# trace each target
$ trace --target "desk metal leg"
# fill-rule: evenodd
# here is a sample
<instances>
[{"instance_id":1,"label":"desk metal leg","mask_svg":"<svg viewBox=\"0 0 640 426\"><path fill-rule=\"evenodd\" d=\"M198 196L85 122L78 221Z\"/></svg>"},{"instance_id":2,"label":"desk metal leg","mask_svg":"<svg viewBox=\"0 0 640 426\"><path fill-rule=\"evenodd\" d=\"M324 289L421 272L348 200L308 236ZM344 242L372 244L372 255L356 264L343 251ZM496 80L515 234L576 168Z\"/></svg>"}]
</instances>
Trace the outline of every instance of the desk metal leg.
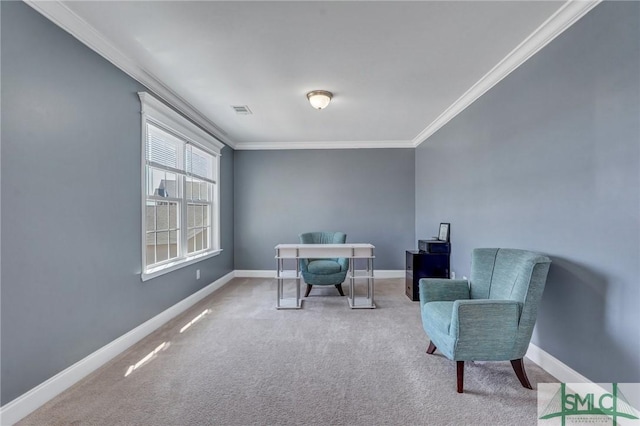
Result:
<instances>
[{"instance_id":1,"label":"desk metal leg","mask_svg":"<svg viewBox=\"0 0 640 426\"><path fill-rule=\"evenodd\" d=\"M370 302L372 308L375 308L374 295L375 294L374 287L374 275L373 258L369 258L367 263L367 274L369 278L368 277L367 283Z\"/></svg>"},{"instance_id":2,"label":"desk metal leg","mask_svg":"<svg viewBox=\"0 0 640 426\"><path fill-rule=\"evenodd\" d=\"M367 259L367 266L366 273L368 278L367 279L367 299L371 299L372 298L371 295L371 281L369 277L370 277L371 271L371 263L372 259Z\"/></svg>"},{"instance_id":3,"label":"desk metal leg","mask_svg":"<svg viewBox=\"0 0 640 426\"><path fill-rule=\"evenodd\" d=\"M355 260L353 257L349 259L349 268L348 272L349 278L349 295L347 299L349 304L349 306L353 307L355 298L355 267L354 262L355 264Z\"/></svg>"},{"instance_id":4,"label":"desk metal leg","mask_svg":"<svg viewBox=\"0 0 640 426\"><path fill-rule=\"evenodd\" d=\"M282 270L282 259L277 259L277 278L276 276L277 282L277 303L276 308L280 310L280 303L282 298L283 288L283 279L281 278Z\"/></svg>"},{"instance_id":5,"label":"desk metal leg","mask_svg":"<svg viewBox=\"0 0 640 426\"><path fill-rule=\"evenodd\" d=\"M367 262L366 271L365 269L366 275L359 278L360 279L366 279L367 283L367 293L365 297L356 298L355 292L356 272L354 264L355 259L351 259L350 272L350 296L348 300L350 308L355 309L375 309L374 297L373 258L369 258L365 261Z\"/></svg>"},{"instance_id":6,"label":"desk metal leg","mask_svg":"<svg viewBox=\"0 0 640 426\"><path fill-rule=\"evenodd\" d=\"M300 271L298 262L296 258L296 277L284 277L284 259L280 258L277 261L277 300L276 309L280 310L283 309L302 309L302 301L300 297ZM295 279L296 293L296 298L291 297L287 298L284 297L284 279Z\"/></svg>"},{"instance_id":7,"label":"desk metal leg","mask_svg":"<svg viewBox=\"0 0 640 426\"><path fill-rule=\"evenodd\" d=\"M300 278L301 273L299 265L299 261L297 258L295 262L296 264L296 302L299 307L301 307L301 297L300 293L301 281L301 276Z\"/></svg>"}]
</instances>

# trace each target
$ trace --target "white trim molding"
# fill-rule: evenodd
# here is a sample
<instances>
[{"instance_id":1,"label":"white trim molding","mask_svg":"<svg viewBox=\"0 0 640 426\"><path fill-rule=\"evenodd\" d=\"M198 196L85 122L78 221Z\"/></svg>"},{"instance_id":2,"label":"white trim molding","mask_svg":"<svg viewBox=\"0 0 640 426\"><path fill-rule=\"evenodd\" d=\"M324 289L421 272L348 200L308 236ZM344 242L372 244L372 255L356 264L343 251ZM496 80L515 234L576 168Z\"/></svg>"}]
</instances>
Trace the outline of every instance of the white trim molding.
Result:
<instances>
[{"instance_id":1,"label":"white trim molding","mask_svg":"<svg viewBox=\"0 0 640 426\"><path fill-rule=\"evenodd\" d=\"M591 383L591 380L582 375L554 357L534 344L530 342L526 355L526 357L547 372L556 378L559 382L570 383Z\"/></svg>"},{"instance_id":2,"label":"white trim molding","mask_svg":"<svg viewBox=\"0 0 640 426\"><path fill-rule=\"evenodd\" d=\"M374 270L374 277L378 279L386 279L405 278L406 276L406 271L404 270Z\"/></svg>"},{"instance_id":3,"label":"white trim molding","mask_svg":"<svg viewBox=\"0 0 640 426\"><path fill-rule=\"evenodd\" d=\"M526 357L555 378L561 383L583 383L590 384L597 387L601 393L607 393L608 391L601 387L601 385L593 382L589 379L571 368L556 358L532 343L530 343L526 355ZM633 407L637 412L640 408L640 407Z\"/></svg>"},{"instance_id":4,"label":"white trim molding","mask_svg":"<svg viewBox=\"0 0 640 426\"><path fill-rule=\"evenodd\" d=\"M148 88L183 114L221 141L233 148L235 144L228 138L226 132L189 103L164 84L161 80L145 69L135 60L126 55L109 41L106 37L66 6L63 2L58 0L44 1L24 0L27 4L110 62L128 75Z\"/></svg>"},{"instance_id":5,"label":"white trim molding","mask_svg":"<svg viewBox=\"0 0 640 426\"><path fill-rule=\"evenodd\" d=\"M284 142L280 141L268 142L235 142L229 139L228 133L176 93L148 70L142 67L136 60L129 57L116 47L103 35L59 0L44 1L24 0L27 4L109 61L124 72L145 86L197 124L233 149L244 150L317 149L388 148L415 148L423 142L541 49L567 29L598 4L602 0L568 0L558 10L432 122L411 140L365 141L354 141Z\"/></svg>"},{"instance_id":6,"label":"white trim molding","mask_svg":"<svg viewBox=\"0 0 640 426\"><path fill-rule=\"evenodd\" d=\"M274 279L276 276L276 270L235 270L235 278L265 278Z\"/></svg>"},{"instance_id":7,"label":"white trim molding","mask_svg":"<svg viewBox=\"0 0 640 426\"><path fill-rule=\"evenodd\" d=\"M234 278L265 278L274 279L276 270L235 270L227 274L190 296L172 306L139 326L96 351L12 401L0 408L0 425L12 425L28 415L47 402L117 356L142 339L165 324L172 319L228 283ZM570 383L591 383L591 381L543 350L531 343L526 354L528 359L538 365L561 382ZM375 278L402 278L406 275L404 270L380 270L375 272Z\"/></svg>"},{"instance_id":8,"label":"white trim molding","mask_svg":"<svg viewBox=\"0 0 640 426\"><path fill-rule=\"evenodd\" d=\"M12 401L0 407L0 424L9 426L17 422L74 384L102 366L151 333L204 298L225 285L235 276L233 271L179 302L132 330L89 355Z\"/></svg>"},{"instance_id":9,"label":"white trim molding","mask_svg":"<svg viewBox=\"0 0 640 426\"><path fill-rule=\"evenodd\" d=\"M221 155L220 152L224 148L224 144L208 133L204 131L179 114L152 95L146 92L138 92L141 104L141 112L145 118L150 118L170 128L172 131L181 135L185 138L197 143L203 147L212 151L217 155Z\"/></svg>"},{"instance_id":10,"label":"white trim molding","mask_svg":"<svg viewBox=\"0 0 640 426\"><path fill-rule=\"evenodd\" d=\"M287 142L237 142L233 148L237 150L280 150L293 149L297 150L308 149L359 149L404 148L416 148L412 140L390 140L388 141L309 141Z\"/></svg>"},{"instance_id":11,"label":"white trim molding","mask_svg":"<svg viewBox=\"0 0 640 426\"><path fill-rule=\"evenodd\" d=\"M151 279L182 268L212 257L220 254L224 250L220 249L207 252L193 256L188 257L179 261L161 266L157 268L152 268L150 271L141 273L141 281L145 282Z\"/></svg>"},{"instance_id":12,"label":"white trim molding","mask_svg":"<svg viewBox=\"0 0 640 426\"><path fill-rule=\"evenodd\" d=\"M415 137L412 142L414 147L418 146L498 83L581 18L588 12L601 2L601 0L569 0L522 42L468 90L441 114L426 128Z\"/></svg>"},{"instance_id":13,"label":"white trim molding","mask_svg":"<svg viewBox=\"0 0 640 426\"><path fill-rule=\"evenodd\" d=\"M261 278L276 279L276 270L235 270L235 277L240 278ZM374 278L382 279L405 278L406 270L374 270Z\"/></svg>"}]
</instances>

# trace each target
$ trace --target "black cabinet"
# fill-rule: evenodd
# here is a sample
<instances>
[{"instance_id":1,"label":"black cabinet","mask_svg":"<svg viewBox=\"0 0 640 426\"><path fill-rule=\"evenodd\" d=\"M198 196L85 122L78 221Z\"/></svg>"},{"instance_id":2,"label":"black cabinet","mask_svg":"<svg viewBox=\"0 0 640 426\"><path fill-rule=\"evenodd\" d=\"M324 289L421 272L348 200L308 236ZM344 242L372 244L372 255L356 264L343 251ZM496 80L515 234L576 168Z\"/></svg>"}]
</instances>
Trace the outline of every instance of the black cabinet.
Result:
<instances>
[{"instance_id":1,"label":"black cabinet","mask_svg":"<svg viewBox=\"0 0 640 426\"><path fill-rule=\"evenodd\" d=\"M422 252L415 250L406 250L406 295L413 301L419 301L419 280L422 278L449 278L450 268L450 254L437 253L439 254Z\"/></svg>"}]
</instances>

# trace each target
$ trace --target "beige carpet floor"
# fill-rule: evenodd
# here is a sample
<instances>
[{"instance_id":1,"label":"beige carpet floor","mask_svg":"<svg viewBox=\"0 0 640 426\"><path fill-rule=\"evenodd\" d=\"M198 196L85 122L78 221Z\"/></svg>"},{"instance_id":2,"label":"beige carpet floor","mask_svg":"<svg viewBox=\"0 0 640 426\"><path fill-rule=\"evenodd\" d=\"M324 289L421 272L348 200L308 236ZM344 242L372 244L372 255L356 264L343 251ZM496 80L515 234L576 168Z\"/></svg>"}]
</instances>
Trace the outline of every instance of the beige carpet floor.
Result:
<instances>
[{"instance_id":1,"label":"beige carpet floor","mask_svg":"<svg viewBox=\"0 0 640 426\"><path fill-rule=\"evenodd\" d=\"M236 278L229 283L21 421L19 425L402 425L537 425L537 383L557 380L525 358L525 367L535 390L523 389L508 362L467 363L465 374L465 394L457 394L455 386L455 364L436 352L435 357L424 353L429 342L420 322L419 303L410 301L404 294L404 279L377 279L375 292L378 308L374 310L351 310L334 287L314 288L301 310L275 310L276 280Z\"/></svg>"}]
</instances>

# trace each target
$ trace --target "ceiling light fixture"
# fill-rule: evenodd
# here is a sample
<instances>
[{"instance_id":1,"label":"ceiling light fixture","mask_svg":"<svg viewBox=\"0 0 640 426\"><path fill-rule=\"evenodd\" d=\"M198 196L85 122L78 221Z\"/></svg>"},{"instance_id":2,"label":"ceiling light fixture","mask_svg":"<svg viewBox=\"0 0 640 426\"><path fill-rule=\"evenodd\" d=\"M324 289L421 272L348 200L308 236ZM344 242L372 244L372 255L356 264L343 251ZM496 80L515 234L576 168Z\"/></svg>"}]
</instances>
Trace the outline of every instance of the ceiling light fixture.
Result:
<instances>
[{"instance_id":1,"label":"ceiling light fixture","mask_svg":"<svg viewBox=\"0 0 640 426\"><path fill-rule=\"evenodd\" d=\"M312 107L319 110L326 108L329 104L333 96L332 93L324 90L315 90L307 93L307 97Z\"/></svg>"}]
</instances>

